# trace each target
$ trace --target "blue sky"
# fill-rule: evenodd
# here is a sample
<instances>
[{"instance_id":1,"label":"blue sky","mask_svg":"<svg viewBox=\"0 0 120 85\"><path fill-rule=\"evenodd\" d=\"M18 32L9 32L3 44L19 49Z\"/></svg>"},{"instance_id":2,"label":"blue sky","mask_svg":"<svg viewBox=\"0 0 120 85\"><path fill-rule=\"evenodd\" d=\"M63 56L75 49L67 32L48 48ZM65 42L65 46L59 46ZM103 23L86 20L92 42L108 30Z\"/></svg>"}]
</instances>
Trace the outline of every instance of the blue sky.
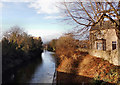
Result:
<instances>
[{"instance_id":1,"label":"blue sky","mask_svg":"<svg viewBox=\"0 0 120 85\"><path fill-rule=\"evenodd\" d=\"M32 35L35 36L41 36L44 42L45 42L54 38L61 36L61 34L67 31L67 30L72 28L72 27L66 24L64 23L66 22L61 22L62 17L63 18L60 14L59 9L54 5L53 1L49 0L36 0L36 2L23 2L25 1L17 2L18 1L12 2L8 0L2 0L4 1L0 3L2 11L0 14L1 17L2 15L2 30L3 32L10 29L10 27L15 26L21 26L19 27L24 28L27 33Z\"/></svg>"}]
</instances>

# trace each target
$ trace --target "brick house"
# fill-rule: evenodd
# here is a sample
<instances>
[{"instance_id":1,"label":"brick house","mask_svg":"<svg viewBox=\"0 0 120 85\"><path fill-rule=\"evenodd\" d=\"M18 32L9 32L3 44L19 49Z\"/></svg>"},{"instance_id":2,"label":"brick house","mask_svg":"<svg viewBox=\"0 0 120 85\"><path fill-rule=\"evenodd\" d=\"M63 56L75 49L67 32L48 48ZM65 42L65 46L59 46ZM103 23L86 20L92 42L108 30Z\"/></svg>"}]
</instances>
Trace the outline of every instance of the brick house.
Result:
<instances>
[{"instance_id":1,"label":"brick house","mask_svg":"<svg viewBox=\"0 0 120 85\"><path fill-rule=\"evenodd\" d=\"M104 21L102 22L101 22L94 26L92 26L89 32L90 34L90 49L91 49L89 53L94 56L104 58L104 59L109 61L109 62L114 64L115 65L120 65L118 61L120 61L119 56L120 58L120 37L119 39L120 34L118 33L119 31L116 27L116 25L110 21Z\"/></svg>"}]
</instances>

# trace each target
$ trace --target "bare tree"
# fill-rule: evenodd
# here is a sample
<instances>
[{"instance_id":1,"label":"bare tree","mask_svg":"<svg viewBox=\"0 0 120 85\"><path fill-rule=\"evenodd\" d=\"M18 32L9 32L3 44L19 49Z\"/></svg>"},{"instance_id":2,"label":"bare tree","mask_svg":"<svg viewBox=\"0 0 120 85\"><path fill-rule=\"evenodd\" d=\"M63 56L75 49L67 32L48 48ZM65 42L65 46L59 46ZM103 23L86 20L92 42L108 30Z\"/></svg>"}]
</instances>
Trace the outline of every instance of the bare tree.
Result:
<instances>
[{"instance_id":1,"label":"bare tree","mask_svg":"<svg viewBox=\"0 0 120 85\"><path fill-rule=\"evenodd\" d=\"M120 1L116 2L109 2L106 0L105 0L102 2L97 2L96 0L92 1L90 0L86 2L82 2L81 0L76 0L72 2L70 2L66 1L62 2L62 4L65 8L64 10L65 16L66 14L65 20L71 20L76 23L77 23L76 26L77 29L80 25L81 30L80 28L77 32L74 33L79 33L84 34L88 33L88 29L89 30L91 26L95 26L97 24L101 21L104 21L108 19L110 21L116 25L116 30L119 30L120 32L120 26L119 21L120 23L119 14L119 10L118 10L120 7ZM119 35L118 32L117 34Z\"/></svg>"}]
</instances>

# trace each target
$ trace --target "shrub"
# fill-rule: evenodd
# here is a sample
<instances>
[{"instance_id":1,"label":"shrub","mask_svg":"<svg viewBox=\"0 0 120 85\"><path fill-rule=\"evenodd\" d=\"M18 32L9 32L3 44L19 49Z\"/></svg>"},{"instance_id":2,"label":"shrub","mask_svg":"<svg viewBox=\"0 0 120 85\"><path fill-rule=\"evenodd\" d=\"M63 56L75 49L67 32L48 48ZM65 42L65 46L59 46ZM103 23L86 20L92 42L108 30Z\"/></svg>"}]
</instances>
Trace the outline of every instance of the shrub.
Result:
<instances>
[{"instance_id":1,"label":"shrub","mask_svg":"<svg viewBox=\"0 0 120 85\"><path fill-rule=\"evenodd\" d=\"M77 47L77 45L75 41L77 41L75 39L70 36L63 36L59 38L56 43L56 53L58 56L63 55L68 58L71 57L71 56L74 52Z\"/></svg>"}]
</instances>

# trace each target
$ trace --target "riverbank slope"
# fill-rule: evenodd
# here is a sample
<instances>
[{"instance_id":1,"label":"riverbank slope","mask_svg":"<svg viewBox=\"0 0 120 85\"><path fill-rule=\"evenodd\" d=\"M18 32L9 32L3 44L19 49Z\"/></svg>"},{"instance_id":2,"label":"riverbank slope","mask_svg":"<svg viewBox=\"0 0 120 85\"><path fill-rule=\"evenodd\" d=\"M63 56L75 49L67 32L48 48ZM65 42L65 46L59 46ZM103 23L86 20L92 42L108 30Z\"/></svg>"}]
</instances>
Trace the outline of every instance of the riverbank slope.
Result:
<instances>
[{"instance_id":1,"label":"riverbank slope","mask_svg":"<svg viewBox=\"0 0 120 85\"><path fill-rule=\"evenodd\" d=\"M60 62L60 63L57 69L57 70L60 74L67 73L67 74L70 73L70 75L75 75L84 76L82 77L84 81L85 80L84 82L89 83L91 83L91 79L93 79L93 83L96 80L100 80L111 83L118 83L120 68L112 64L111 64L107 61L101 58L98 58L85 53L85 52L76 51L76 53L75 53L68 58L69 57L64 57L64 55L62 55L60 56L65 58ZM61 81L61 78L59 78L57 79ZM86 81L86 79L87 77L89 79ZM73 80L73 77L70 78ZM63 75L62 77L64 78ZM84 78L83 77L86 77L86 78ZM67 81L70 82L72 81ZM80 80L79 78L78 80Z\"/></svg>"}]
</instances>

